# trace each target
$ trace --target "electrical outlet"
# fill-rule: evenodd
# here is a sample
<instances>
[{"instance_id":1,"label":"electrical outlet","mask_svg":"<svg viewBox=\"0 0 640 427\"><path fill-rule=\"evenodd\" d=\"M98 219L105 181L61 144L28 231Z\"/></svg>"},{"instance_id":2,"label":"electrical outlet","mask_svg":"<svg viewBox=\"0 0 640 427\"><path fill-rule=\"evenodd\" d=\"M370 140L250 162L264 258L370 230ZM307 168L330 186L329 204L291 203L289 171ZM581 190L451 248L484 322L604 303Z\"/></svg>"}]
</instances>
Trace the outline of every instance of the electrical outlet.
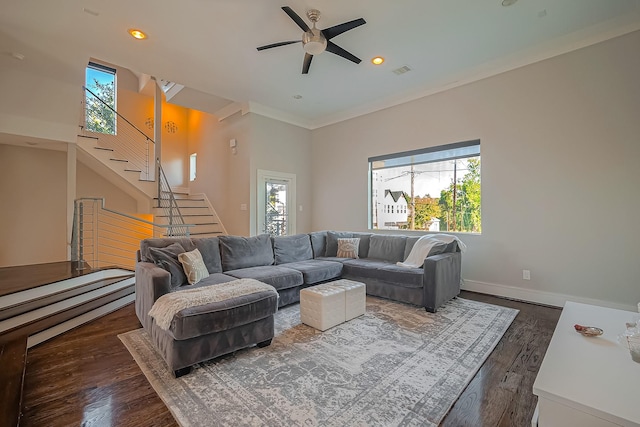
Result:
<instances>
[{"instance_id":1,"label":"electrical outlet","mask_svg":"<svg viewBox=\"0 0 640 427\"><path fill-rule=\"evenodd\" d=\"M240 210L242 211L246 211L247 209L247 204L241 204L240 206Z\"/></svg>"},{"instance_id":2,"label":"electrical outlet","mask_svg":"<svg viewBox=\"0 0 640 427\"><path fill-rule=\"evenodd\" d=\"M530 280L530 270L523 270L522 272L522 276L524 280Z\"/></svg>"}]
</instances>

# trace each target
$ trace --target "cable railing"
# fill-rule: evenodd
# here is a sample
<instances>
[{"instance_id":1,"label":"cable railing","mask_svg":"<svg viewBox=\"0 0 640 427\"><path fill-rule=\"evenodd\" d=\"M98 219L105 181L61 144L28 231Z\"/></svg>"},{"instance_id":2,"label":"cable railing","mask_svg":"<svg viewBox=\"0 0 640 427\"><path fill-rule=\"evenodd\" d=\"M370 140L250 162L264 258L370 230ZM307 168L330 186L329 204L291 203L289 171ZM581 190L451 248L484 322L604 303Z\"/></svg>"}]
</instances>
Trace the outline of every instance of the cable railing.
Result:
<instances>
[{"instance_id":1,"label":"cable railing","mask_svg":"<svg viewBox=\"0 0 640 427\"><path fill-rule=\"evenodd\" d=\"M114 150L115 154L124 157L128 162L128 167L132 170L139 170L141 173L140 180L154 181L152 161L154 150L154 141L102 99L89 89L83 86L85 93L83 101L84 122L81 126L82 130L82 136L98 139L101 146ZM104 131L99 131L98 127Z\"/></svg>"},{"instance_id":2,"label":"cable railing","mask_svg":"<svg viewBox=\"0 0 640 427\"><path fill-rule=\"evenodd\" d=\"M92 269L115 266L134 270L136 260L136 252L139 248L141 240L152 237L177 236L189 237L191 224L158 224L130 215L105 208L105 198L82 198L76 200L74 204L74 219L72 233L72 261L76 262L78 270Z\"/></svg>"},{"instance_id":3,"label":"cable railing","mask_svg":"<svg viewBox=\"0 0 640 427\"><path fill-rule=\"evenodd\" d=\"M158 195L157 199L158 203L157 207L161 209L165 217L167 218L168 227L166 237L172 237L174 231L179 231L181 230L180 226L184 226L185 223L174 194L171 189L166 176L160 164L160 162L156 161L158 172L158 178L157 182L158 186Z\"/></svg>"}]
</instances>

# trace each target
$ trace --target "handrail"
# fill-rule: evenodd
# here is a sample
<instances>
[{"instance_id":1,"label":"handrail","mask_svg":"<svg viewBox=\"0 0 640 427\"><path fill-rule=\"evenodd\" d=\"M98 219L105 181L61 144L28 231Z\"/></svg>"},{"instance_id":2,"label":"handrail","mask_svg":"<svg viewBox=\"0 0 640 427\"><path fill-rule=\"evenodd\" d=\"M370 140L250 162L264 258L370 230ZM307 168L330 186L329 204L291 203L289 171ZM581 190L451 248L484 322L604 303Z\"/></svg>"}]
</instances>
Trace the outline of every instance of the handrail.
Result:
<instances>
[{"instance_id":1,"label":"handrail","mask_svg":"<svg viewBox=\"0 0 640 427\"><path fill-rule=\"evenodd\" d=\"M169 225L174 225L174 220L177 220L177 227L184 223L184 217L183 217L173 192L170 187L168 180L158 159L156 159L156 165L158 169L158 207L162 209L169 218ZM168 200L170 206L163 206L163 202ZM165 192L169 194L169 198L167 199L163 196Z\"/></svg>"},{"instance_id":2,"label":"handrail","mask_svg":"<svg viewBox=\"0 0 640 427\"><path fill-rule=\"evenodd\" d=\"M156 142L118 112L91 90L83 86L85 93L83 100L84 116L84 122L81 126L82 136L96 139L102 147L112 149L115 155L122 156L129 164L142 172L141 179L154 181L153 170L150 170L151 156L155 149L149 145ZM116 132L112 134L108 133L101 133L91 129L88 121L93 119L111 121L116 120ZM91 104L99 105L106 108L97 111L88 109Z\"/></svg>"},{"instance_id":3,"label":"handrail","mask_svg":"<svg viewBox=\"0 0 640 427\"><path fill-rule=\"evenodd\" d=\"M87 87L83 85L84 90L85 90L91 94L109 109L113 112L119 117L125 121L136 130L141 134L148 140L155 144L155 141L151 138L149 137L141 130L127 119L119 113Z\"/></svg>"},{"instance_id":4,"label":"handrail","mask_svg":"<svg viewBox=\"0 0 640 427\"><path fill-rule=\"evenodd\" d=\"M75 202L87 200L96 201L100 201L101 203L100 208L105 211L137 221L145 223L156 227L163 228L168 228L171 226L167 224L159 224L121 212L115 211L111 209L105 207L105 198L91 197L81 197L83 198L76 199ZM194 227L196 224L180 224L180 227Z\"/></svg>"},{"instance_id":5,"label":"handrail","mask_svg":"<svg viewBox=\"0 0 640 427\"><path fill-rule=\"evenodd\" d=\"M162 236L190 236L190 228L196 224L159 224L105 207L105 199L96 197L86 197L75 200L74 205L74 217L72 233L72 260L79 270L112 266L134 269L135 265L135 254L140 245L140 241L146 238Z\"/></svg>"}]
</instances>

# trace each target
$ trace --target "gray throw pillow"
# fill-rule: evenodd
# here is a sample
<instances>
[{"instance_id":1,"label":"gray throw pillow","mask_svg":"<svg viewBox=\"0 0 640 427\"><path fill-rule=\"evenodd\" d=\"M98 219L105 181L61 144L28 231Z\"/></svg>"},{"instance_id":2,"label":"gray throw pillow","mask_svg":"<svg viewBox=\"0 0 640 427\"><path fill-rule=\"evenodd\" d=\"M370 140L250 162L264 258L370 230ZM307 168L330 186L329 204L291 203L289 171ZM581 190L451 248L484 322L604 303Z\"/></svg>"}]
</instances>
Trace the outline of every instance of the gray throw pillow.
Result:
<instances>
[{"instance_id":1,"label":"gray throw pillow","mask_svg":"<svg viewBox=\"0 0 640 427\"><path fill-rule=\"evenodd\" d=\"M274 261L273 249L270 236L266 234L252 237L230 236L219 236L221 258L223 271L227 271L250 267L272 265Z\"/></svg>"},{"instance_id":2,"label":"gray throw pillow","mask_svg":"<svg viewBox=\"0 0 640 427\"><path fill-rule=\"evenodd\" d=\"M171 288L177 288L188 282L182 266L178 259L179 254L186 252L183 246L178 243L173 243L170 245L162 248L150 247L149 252L152 262L169 272L171 276Z\"/></svg>"},{"instance_id":3,"label":"gray throw pillow","mask_svg":"<svg viewBox=\"0 0 640 427\"><path fill-rule=\"evenodd\" d=\"M336 257L338 249L338 238L352 238L354 233L348 232L340 232L328 231L327 234L326 242L325 257Z\"/></svg>"},{"instance_id":4,"label":"gray throw pillow","mask_svg":"<svg viewBox=\"0 0 640 427\"><path fill-rule=\"evenodd\" d=\"M313 254L310 237L306 234L298 234L300 235L284 236L279 236L273 237L273 247L275 259L275 264L281 264L308 260L313 258Z\"/></svg>"}]
</instances>

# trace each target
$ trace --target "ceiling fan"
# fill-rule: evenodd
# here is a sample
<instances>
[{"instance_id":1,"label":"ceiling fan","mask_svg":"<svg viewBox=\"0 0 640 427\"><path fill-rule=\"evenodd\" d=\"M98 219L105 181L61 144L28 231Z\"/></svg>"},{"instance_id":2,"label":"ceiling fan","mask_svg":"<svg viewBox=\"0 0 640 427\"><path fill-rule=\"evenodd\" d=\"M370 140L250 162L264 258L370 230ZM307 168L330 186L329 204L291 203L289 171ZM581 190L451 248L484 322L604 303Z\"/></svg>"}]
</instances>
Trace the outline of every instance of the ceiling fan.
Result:
<instances>
[{"instance_id":1,"label":"ceiling fan","mask_svg":"<svg viewBox=\"0 0 640 427\"><path fill-rule=\"evenodd\" d=\"M308 10L306 16L314 24L311 29L299 15L297 15L288 5L281 8L304 32L301 40L285 41L258 47L258 51L291 44L302 42L305 53L302 70L302 74L308 74L313 56L324 52L325 50L358 64L362 61L352 54L330 41L332 38L366 23L364 19L361 18L321 30L316 28L316 24L320 17L320 12L315 9Z\"/></svg>"}]
</instances>

